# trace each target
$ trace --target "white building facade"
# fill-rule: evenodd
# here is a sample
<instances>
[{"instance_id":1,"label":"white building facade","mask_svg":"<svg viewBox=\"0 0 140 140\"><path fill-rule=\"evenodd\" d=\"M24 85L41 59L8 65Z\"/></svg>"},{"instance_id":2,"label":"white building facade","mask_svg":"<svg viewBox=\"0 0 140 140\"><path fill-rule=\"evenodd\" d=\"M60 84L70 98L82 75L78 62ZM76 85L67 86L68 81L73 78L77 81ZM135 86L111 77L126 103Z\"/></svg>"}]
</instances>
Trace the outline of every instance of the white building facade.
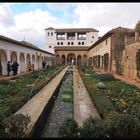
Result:
<instances>
[{"instance_id":1,"label":"white building facade","mask_svg":"<svg viewBox=\"0 0 140 140\"><path fill-rule=\"evenodd\" d=\"M27 65L30 60L31 65L32 64L34 64L34 68L35 70L43 68L42 67L42 62L43 60L50 64L51 66L52 60L54 57L54 55L41 49L40 49L32 44L31 44L27 42L22 41L22 42L14 40L14 39L9 38L2 36L0 36L0 59L3 69L2 73L3 75L7 75L7 63L9 60L12 64L15 61L17 61L19 65L18 72L19 73L25 72L29 70L27 70Z\"/></svg>"},{"instance_id":2,"label":"white building facade","mask_svg":"<svg viewBox=\"0 0 140 140\"><path fill-rule=\"evenodd\" d=\"M46 29L45 30L45 38L46 42L45 43L47 50L48 51L54 54L54 47L60 46L63 47L72 47L70 46L76 47L80 47L80 46L84 47L88 47L95 43L98 39L98 33L99 31L95 29L91 28L72 28L60 29L56 29L51 27Z\"/></svg>"}]
</instances>

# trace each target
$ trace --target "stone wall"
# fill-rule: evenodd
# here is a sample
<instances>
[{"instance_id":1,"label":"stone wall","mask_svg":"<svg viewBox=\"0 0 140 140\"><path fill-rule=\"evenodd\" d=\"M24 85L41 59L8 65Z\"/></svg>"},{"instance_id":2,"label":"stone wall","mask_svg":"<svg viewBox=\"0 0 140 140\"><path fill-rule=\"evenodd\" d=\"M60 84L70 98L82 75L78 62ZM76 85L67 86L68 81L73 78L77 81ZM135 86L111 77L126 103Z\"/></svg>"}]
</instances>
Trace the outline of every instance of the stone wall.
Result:
<instances>
[{"instance_id":1,"label":"stone wall","mask_svg":"<svg viewBox=\"0 0 140 140\"><path fill-rule=\"evenodd\" d=\"M126 47L124 51L123 52L124 69L123 75L125 78L129 78L137 81L140 81L140 79L137 75L137 59L136 55L140 48L140 42L135 42L129 45L126 45Z\"/></svg>"}]
</instances>

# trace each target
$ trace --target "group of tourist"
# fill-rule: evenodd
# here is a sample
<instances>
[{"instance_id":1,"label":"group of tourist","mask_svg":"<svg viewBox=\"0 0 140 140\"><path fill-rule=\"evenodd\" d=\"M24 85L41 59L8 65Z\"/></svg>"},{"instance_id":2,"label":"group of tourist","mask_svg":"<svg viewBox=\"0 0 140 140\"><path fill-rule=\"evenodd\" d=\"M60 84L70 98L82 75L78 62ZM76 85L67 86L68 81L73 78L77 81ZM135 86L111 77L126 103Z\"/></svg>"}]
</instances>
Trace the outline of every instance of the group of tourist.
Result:
<instances>
[{"instance_id":1,"label":"group of tourist","mask_svg":"<svg viewBox=\"0 0 140 140\"><path fill-rule=\"evenodd\" d=\"M17 75L19 65L17 61L13 62L13 63L12 65L10 61L8 61L7 64L7 75L8 77L13 70L13 75ZM34 64L32 64L31 65L30 60L27 65L27 71L31 71L34 70ZM43 68L48 68L49 67L49 63L48 65L44 60L42 63L42 68L45 69ZM2 74L3 68L1 61L0 62L0 76L4 75Z\"/></svg>"},{"instance_id":2,"label":"group of tourist","mask_svg":"<svg viewBox=\"0 0 140 140\"><path fill-rule=\"evenodd\" d=\"M12 65L10 61L8 61L7 64L7 76L9 76L11 71L13 71L13 75L17 75L18 68L19 64L18 65L17 61L14 61ZM1 61L0 64L0 74L2 77L3 73L2 75L3 67Z\"/></svg>"},{"instance_id":3,"label":"group of tourist","mask_svg":"<svg viewBox=\"0 0 140 140\"><path fill-rule=\"evenodd\" d=\"M43 60L42 65L43 70L44 68L48 68L49 66L49 62L48 64L44 61Z\"/></svg>"}]
</instances>

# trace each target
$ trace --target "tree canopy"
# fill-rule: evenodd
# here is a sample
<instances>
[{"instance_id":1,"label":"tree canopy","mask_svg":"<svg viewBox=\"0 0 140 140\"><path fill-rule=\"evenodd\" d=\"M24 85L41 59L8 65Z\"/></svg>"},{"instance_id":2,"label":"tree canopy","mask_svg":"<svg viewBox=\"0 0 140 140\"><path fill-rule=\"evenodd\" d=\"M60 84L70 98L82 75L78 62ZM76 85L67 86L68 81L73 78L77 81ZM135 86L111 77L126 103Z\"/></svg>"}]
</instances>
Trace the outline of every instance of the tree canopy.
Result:
<instances>
[{"instance_id":1,"label":"tree canopy","mask_svg":"<svg viewBox=\"0 0 140 140\"><path fill-rule=\"evenodd\" d=\"M140 34L140 20L139 20L136 25L135 27L135 31L139 32Z\"/></svg>"}]
</instances>

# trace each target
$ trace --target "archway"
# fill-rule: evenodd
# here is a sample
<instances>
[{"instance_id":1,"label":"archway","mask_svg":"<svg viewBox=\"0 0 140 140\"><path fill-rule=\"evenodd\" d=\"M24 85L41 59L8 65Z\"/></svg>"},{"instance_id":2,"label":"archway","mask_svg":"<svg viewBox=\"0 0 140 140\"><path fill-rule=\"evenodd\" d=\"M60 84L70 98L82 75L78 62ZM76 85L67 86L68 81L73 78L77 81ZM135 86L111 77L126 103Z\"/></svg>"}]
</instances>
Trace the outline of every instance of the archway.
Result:
<instances>
[{"instance_id":1,"label":"archway","mask_svg":"<svg viewBox=\"0 0 140 140\"><path fill-rule=\"evenodd\" d=\"M62 55L62 65L65 65L65 55Z\"/></svg>"},{"instance_id":2,"label":"archway","mask_svg":"<svg viewBox=\"0 0 140 140\"><path fill-rule=\"evenodd\" d=\"M37 65L37 69L39 69L40 57L41 56L37 55L37 60L36 58Z\"/></svg>"},{"instance_id":3,"label":"archway","mask_svg":"<svg viewBox=\"0 0 140 140\"><path fill-rule=\"evenodd\" d=\"M92 58L91 56L88 60L88 66L91 67L92 67Z\"/></svg>"},{"instance_id":4,"label":"archway","mask_svg":"<svg viewBox=\"0 0 140 140\"><path fill-rule=\"evenodd\" d=\"M87 64L87 55L84 55L83 58L83 65L86 66Z\"/></svg>"},{"instance_id":5,"label":"archway","mask_svg":"<svg viewBox=\"0 0 140 140\"><path fill-rule=\"evenodd\" d=\"M11 54L11 62L14 63L12 62L17 61L17 55L15 51L14 50Z\"/></svg>"},{"instance_id":6,"label":"archway","mask_svg":"<svg viewBox=\"0 0 140 140\"><path fill-rule=\"evenodd\" d=\"M81 55L78 55L77 60L77 65L80 66L81 64Z\"/></svg>"},{"instance_id":7,"label":"archway","mask_svg":"<svg viewBox=\"0 0 140 140\"><path fill-rule=\"evenodd\" d=\"M104 69L107 70L108 70L109 62L109 54L107 53L105 54L104 55Z\"/></svg>"},{"instance_id":8,"label":"archway","mask_svg":"<svg viewBox=\"0 0 140 140\"><path fill-rule=\"evenodd\" d=\"M0 49L0 60L3 68L2 73L3 75L7 75L7 56L4 50L2 49Z\"/></svg>"},{"instance_id":9,"label":"archway","mask_svg":"<svg viewBox=\"0 0 140 140\"><path fill-rule=\"evenodd\" d=\"M36 65L35 64L35 55L33 53L32 58L32 64Z\"/></svg>"},{"instance_id":10,"label":"archway","mask_svg":"<svg viewBox=\"0 0 140 140\"><path fill-rule=\"evenodd\" d=\"M71 53L67 55L67 63L70 64L71 64L73 58L74 62L74 66L76 63L76 59L75 54Z\"/></svg>"},{"instance_id":11,"label":"archway","mask_svg":"<svg viewBox=\"0 0 140 140\"><path fill-rule=\"evenodd\" d=\"M56 55L56 65L59 65L60 63L60 55Z\"/></svg>"},{"instance_id":12,"label":"archway","mask_svg":"<svg viewBox=\"0 0 140 140\"><path fill-rule=\"evenodd\" d=\"M26 61L27 59L27 63L29 63L29 60L31 63L30 54L27 54Z\"/></svg>"},{"instance_id":13,"label":"archway","mask_svg":"<svg viewBox=\"0 0 140 140\"><path fill-rule=\"evenodd\" d=\"M25 58L24 53L20 53L20 72L25 72L26 70L25 62Z\"/></svg>"}]
</instances>

